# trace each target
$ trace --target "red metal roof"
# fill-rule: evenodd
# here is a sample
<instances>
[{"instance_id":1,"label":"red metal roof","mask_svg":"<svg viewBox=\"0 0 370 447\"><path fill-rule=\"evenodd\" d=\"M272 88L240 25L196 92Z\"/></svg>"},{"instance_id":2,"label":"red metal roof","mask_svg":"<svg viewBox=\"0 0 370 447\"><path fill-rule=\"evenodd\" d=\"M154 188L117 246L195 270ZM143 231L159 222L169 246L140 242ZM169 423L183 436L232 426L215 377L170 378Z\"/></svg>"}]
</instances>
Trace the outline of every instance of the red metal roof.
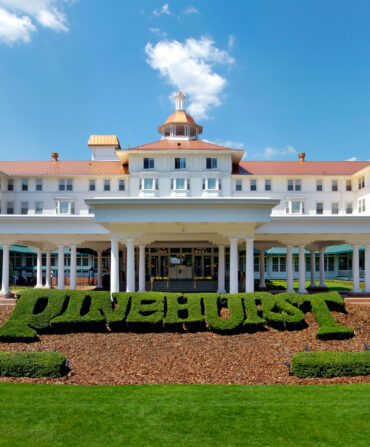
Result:
<instances>
[{"instance_id":1,"label":"red metal roof","mask_svg":"<svg viewBox=\"0 0 370 447\"><path fill-rule=\"evenodd\" d=\"M370 161L241 161L238 166L235 166L233 170L233 174L248 175L352 175L364 168L370 165Z\"/></svg>"},{"instance_id":2,"label":"red metal roof","mask_svg":"<svg viewBox=\"0 0 370 447\"><path fill-rule=\"evenodd\" d=\"M164 139L158 141L126 149L124 149L125 151L156 150L195 150L218 151L242 151L238 149L234 149L217 145L215 144L200 140L174 140Z\"/></svg>"},{"instance_id":3,"label":"red metal roof","mask_svg":"<svg viewBox=\"0 0 370 447\"><path fill-rule=\"evenodd\" d=\"M84 160L82 161L0 161L0 171L5 174L14 176L21 175L39 176L48 175L54 176L69 175L115 175L126 174L128 171L127 166L122 166L120 161L94 161Z\"/></svg>"}]
</instances>

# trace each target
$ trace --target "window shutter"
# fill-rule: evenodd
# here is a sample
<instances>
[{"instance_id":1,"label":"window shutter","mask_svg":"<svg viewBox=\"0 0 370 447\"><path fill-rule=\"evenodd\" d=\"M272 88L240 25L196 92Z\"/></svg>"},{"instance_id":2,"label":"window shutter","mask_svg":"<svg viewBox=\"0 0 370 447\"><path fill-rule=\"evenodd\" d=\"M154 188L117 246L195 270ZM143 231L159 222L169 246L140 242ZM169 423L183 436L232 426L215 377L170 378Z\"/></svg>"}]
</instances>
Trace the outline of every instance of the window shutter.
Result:
<instances>
[{"instance_id":1,"label":"window shutter","mask_svg":"<svg viewBox=\"0 0 370 447\"><path fill-rule=\"evenodd\" d=\"M221 190L222 188L221 179L218 179L218 189Z\"/></svg>"},{"instance_id":2,"label":"window shutter","mask_svg":"<svg viewBox=\"0 0 370 447\"><path fill-rule=\"evenodd\" d=\"M187 190L190 190L190 179L187 179Z\"/></svg>"},{"instance_id":3,"label":"window shutter","mask_svg":"<svg viewBox=\"0 0 370 447\"><path fill-rule=\"evenodd\" d=\"M155 189L158 190L159 188L159 183L158 179L155 179Z\"/></svg>"},{"instance_id":4,"label":"window shutter","mask_svg":"<svg viewBox=\"0 0 370 447\"><path fill-rule=\"evenodd\" d=\"M175 189L174 188L174 179L171 179L171 190Z\"/></svg>"},{"instance_id":5,"label":"window shutter","mask_svg":"<svg viewBox=\"0 0 370 447\"><path fill-rule=\"evenodd\" d=\"M140 190L144 189L143 188L143 181L144 180L140 179Z\"/></svg>"},{"instance_id":6,"label":"window shutter","mask_svg":"<svg viewBox=\"0 0 370 447\"><path fill-rule=\"evenodd\" d=\"M206 189L205 180L204 178L203 180L203 184L202 189L205 190Z\"/></svg>"}]
</instances>

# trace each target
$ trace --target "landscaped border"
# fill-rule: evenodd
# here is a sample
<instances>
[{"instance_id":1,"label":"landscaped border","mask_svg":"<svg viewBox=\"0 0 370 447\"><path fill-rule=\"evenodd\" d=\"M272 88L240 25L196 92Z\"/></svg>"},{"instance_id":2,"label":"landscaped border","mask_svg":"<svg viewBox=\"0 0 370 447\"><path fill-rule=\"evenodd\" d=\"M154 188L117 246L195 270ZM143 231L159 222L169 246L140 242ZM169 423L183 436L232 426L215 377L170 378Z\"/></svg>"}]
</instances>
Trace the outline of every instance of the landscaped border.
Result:
<instances>
[{"instance_id":1,"label":"landscaped border","mask_svg":"<svg viewBox=\"0 0 370 447\"><path fill-rule=\"evenodd\" d=\"M345 305L343 298L336 292L302 295L285 293L274 295L265 292L246 294L221 295L212 293L187 294L150 292L144 293L114 293L111 300L109 292L99 292L60 290L24 290L10 318L0 329L0 342L37 341L37 334L46 332L57 333L103 331L130 331L209 330L225 334L240 332L255 332L268 326L283 330L295 330L307 327L305 320L305 312L312 312L320 328L316 335L317 339L343 339L353 337L354 333L353 329L336 323L331 311L344 311ZM221 317L223 308L227 309L228 318Z\"/></svg>"}]
</instances>

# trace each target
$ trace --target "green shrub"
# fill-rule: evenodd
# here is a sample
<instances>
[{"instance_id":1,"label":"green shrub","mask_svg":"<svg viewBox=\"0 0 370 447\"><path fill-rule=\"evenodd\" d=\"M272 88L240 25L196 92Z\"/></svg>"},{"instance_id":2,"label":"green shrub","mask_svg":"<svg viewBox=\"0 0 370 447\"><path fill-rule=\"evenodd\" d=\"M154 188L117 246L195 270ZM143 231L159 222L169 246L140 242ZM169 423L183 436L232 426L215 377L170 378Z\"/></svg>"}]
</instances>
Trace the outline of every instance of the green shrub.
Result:
<instances>
[{"instance_id":1,"label":"green shrub","mask_svg":"<svg viewBox=\"0 0 370 447\"><path fill-rule=\"evenodd\" d=\"M259 330L262 330L264 325L266 321L262 316L262 310L258 307L261 303L261 298L264 296L271 296L270 294L262 292L260 293L250 293L240 294L243 301L247 317L243 322L243 325L246 330L252 332Z\"/></svg>"},{"instance_id":2,"label":"green shrub","mask_svg":"<svg viewBox=\"0 0 370 447\"><path fill-rule=\"evenodd\" d=\"M50 323L52 329L56 332L63 333L70 332L97 331L101 332L106 330L106 321L105 316L112 312L112 303L109 292L95 292L73 291L66 291L67 298L65 304L66 309L58 316L52 319Z\"/></svg>"},{"instance_id":3,"label":"green shrub","mask_svg":"<svg viewBox=\"0 0 370 447\"><path fill-rule=\"evenodd\" d=\"M13 342L30 342L38 340L37 333L46 330L50 327L50 322L53 318L61 313L66 297L66 291L50 291L35 289L28 289L23 291L19 300L9 319L0 329L0 341Z\"/></svg>"},{"instance_id":4,"label":"green shrub","mask_svg":"<svg viewBox=\"0 0 370 447\"><path fill-rule=\"evenodd\" d=\"M370 351L363 351L361 352L302 352L294 354L292 361L292 373L298 377L302 378L315 377L325 377L325 378L341 376L351 376L366 375L370 374Z\"/></svg>"},{"instance_id":5,"label":"green shrub","mask_svg":"<svg viewBox=\"0 0 370 447\"><path fill-rule=\"evenodd\" d=\"M65 373L65 369L66 359L64 355L58 352L0 352L0 376L11 377L62 377Z\"/></svg>"},{"instance_id":6,"label":"green shrub","mask_svg":"<svg viewBox=\"0 0 370 447\"><path fill-rule=\"evenodd\" d=\"M174 330L181 330L184 324L187 329L200 329L201 326L204 326L204 316L202 312L202 294L191 294L187 295L171 293L166 293L166 315L163 321L164 328Z\"/></svg>"},{"instance_id":7,"label":"green shrub","mask_svg":"<svg viewBox=\"0 0 370 447\"><path fill-rule=\"evenodd\" d=\"M286 329L291 330L295 330L304 327L305 321L304 322L305 317L304 313L292 303L299 302L299 299L293 300L291 296L292 294L280 294L278 295L262 294L260 300L262 305L261 307L263 318L269 326L282 330Z\"/></svg>"},{"instance_id":8,"label":"green shrub","mask_svg":"<svg viewBox=\"0 0 370 447\"><path fill-rule=\"evenodd\" d=\"M149 292L145 293L131 293L131 306L126 320L126 324L129 329L142 330L152 330L162 328L162 321L164 317L165 305L165 296L163 293L155 292Z\"/></svg>"},{"instance_id":9,"label":"green shrub","mask_svg":"<svg viewBox=\"0 0 370 447\"><path fill-rule=\"evenodd\" d=\"M130 300L132 294L123 292L113 293L114 306L115 308L112 312L106 315L106 320L109 327L112 331L124 331L127 327L125 321L129 310Z\"/></svg>"},{"instance_id":10,"label":"green shrub","mask_svg":"<svg viewBox=\"0 0 370 447\"><path fill-rule=\"evenodd\" d=\"M245 316L242 299L240 295L223 295L219 296L216 294L209 294L204 296L203 300L205 308L205 313L209 329L216 332L229 333L234 332L240 328L245 318ZM229 318L227 319L221 318L220 314L221 308L228 308L229 312Z\"/></svg>"},{"instance_id":11,"label":"green shrub","mask_svg":"<svg viewBox=\"0 0 370 447\"><path fill-rule=\"evenodd\" d=\"M344 310L345 303L342 297L336 292L329 293L324 293L312 295L307 297L310 303L312 313L313 313L320 328L315 337L321 340L340 339L347 339L354 336L354 329L341 325L335 322L333 315L331 314L329 306L334 310Z\"/></svg>"}]
</instances>

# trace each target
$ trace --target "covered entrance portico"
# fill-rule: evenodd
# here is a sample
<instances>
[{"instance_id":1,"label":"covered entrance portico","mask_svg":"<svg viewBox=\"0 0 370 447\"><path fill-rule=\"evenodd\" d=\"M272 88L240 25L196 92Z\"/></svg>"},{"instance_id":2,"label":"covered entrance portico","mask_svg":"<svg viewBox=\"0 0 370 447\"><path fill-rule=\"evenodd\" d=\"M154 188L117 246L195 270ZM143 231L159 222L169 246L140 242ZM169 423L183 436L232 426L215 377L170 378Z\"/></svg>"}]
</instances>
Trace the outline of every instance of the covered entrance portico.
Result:
<instances>
[{"instance_id":1,"label":"covered entrance portico","mask_svg":"<svg viewBox=\"0 0 370 447\"><path fill-rule=\"evenodd\" d=\"M124 199L96 199L86 200L87 205L93 208L95 213L95 222L109 230L111 237L111 292L120 291L120 273L119 252L120 246L125 250L126 292L136 291L136 266L138 270L138 291L145 291L147 275L151 278L164 278L168 281L182 279L195 281L204 279L217 280L217 292L226 293L225 280L226 272L225 247L228 247L229 293L237 293L239 289L239 252L238 247L241 243L246 249L245 264L245 291L250 292L254 291L254 236L256 228L270 221L271 209L278 204L279 200L263 199L224 199L220 198L198 199L161 199L157 198L147 199L128 198ZM138 262L135 266L135 247L138 247Z\"/></svg>"}]
</instances>

